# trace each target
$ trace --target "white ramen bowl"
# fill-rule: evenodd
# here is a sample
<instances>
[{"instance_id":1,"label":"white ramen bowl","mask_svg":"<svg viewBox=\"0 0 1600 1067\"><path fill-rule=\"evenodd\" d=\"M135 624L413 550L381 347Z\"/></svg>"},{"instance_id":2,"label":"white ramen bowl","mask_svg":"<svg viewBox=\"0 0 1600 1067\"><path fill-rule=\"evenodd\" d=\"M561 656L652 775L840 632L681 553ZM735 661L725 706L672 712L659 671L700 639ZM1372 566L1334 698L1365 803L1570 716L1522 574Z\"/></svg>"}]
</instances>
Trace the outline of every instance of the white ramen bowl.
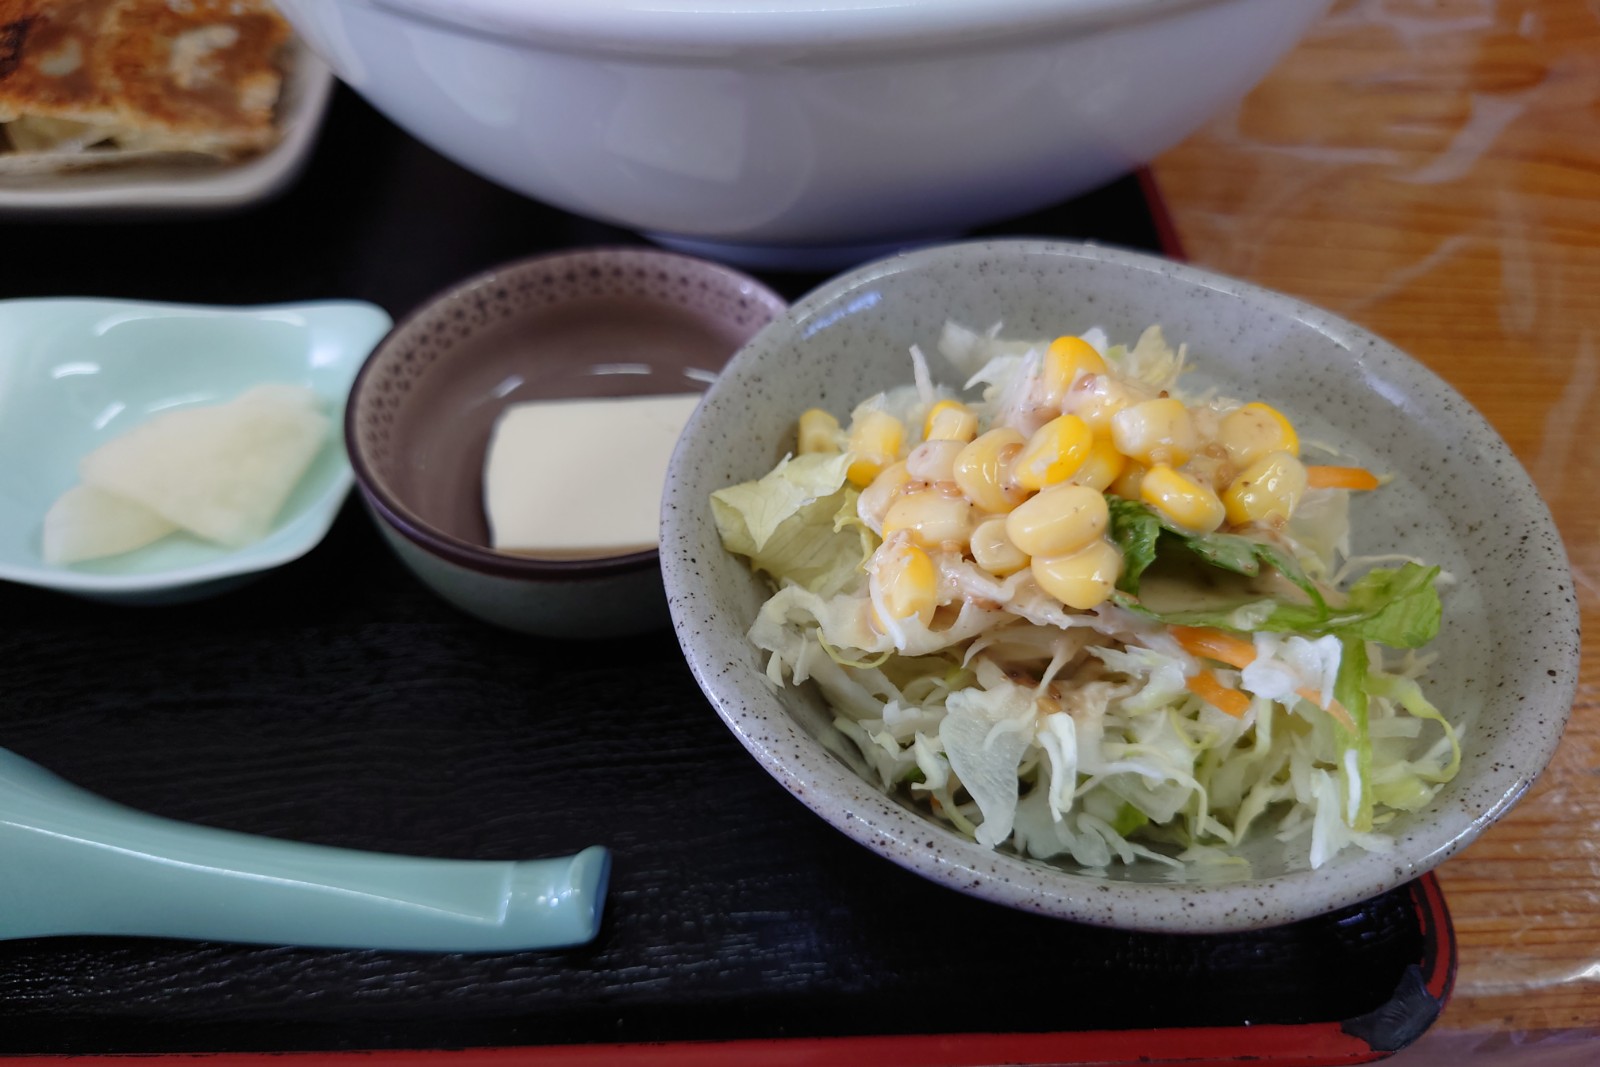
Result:
<instances>
[{"instance_id":1,"label":"white ramen bowl","mask_svg":"<svg viewBox=\"0 0 1600 1067\"><path fill-rule=\"evenodd\" d=\"M482 176L562 209L652 234L677 248L751 266L841 265L929 236L944 237L1067 199L1150 160L1256 84L1328 6L1328 0L872 0L656 0L280 0L281 9L344 81L417 138Z\"/></svg>"}]
</instances>

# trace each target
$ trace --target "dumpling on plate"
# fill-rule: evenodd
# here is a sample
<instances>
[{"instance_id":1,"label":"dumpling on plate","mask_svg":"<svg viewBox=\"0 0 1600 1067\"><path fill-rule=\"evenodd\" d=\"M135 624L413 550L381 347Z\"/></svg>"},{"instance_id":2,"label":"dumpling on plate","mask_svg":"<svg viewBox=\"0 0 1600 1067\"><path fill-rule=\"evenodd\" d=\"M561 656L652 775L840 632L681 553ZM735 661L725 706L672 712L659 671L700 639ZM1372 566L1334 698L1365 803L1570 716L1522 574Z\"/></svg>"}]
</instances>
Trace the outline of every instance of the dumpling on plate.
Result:
<instances>
[{"instance_id":1,"label":"dumpling on plate","mask_svg":"<svg viewBox=\"0 0 1600 1067\"><path fill-rule=\"evenodd\" d=\"M273 117L283 78L282 57L292 31L268 0L0 0L0 157L0 173L72 168L175 153L223 159L241 158L271 146L279 136Z\"/></svg>"}]
</instances>

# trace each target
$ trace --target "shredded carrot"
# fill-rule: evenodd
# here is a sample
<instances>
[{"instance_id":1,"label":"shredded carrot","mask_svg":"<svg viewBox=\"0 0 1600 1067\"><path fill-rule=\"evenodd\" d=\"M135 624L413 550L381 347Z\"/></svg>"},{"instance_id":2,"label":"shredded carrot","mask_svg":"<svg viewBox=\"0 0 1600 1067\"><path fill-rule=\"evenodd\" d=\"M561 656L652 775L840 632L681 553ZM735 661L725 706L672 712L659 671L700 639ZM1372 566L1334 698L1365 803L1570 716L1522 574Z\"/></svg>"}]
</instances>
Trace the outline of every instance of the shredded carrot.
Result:
<instances>
[{"instance_id":1,"label":"shredded carrot","mask_svg":"<svg viewBox=\"0 0 1600 1067\"><path fill-rule=\"evenodd\" d=\"M1170 631L1183 649L1191 655L1211 659L1241 669L1253 662L1256 657L1255 648L1251 643L1222 630L1208 627L1194 627L1173 625Z\"/></svg>"},{"instance_id":2,"label":"shredded carrot","mask_svg":"<svg viewBox=\"0 0 1600 1067\"><path fill-rule=\"evenodd\" d=\"M1250 702L1248 696L1239 690L1223 684L1213 672L1203 669L1186 680L1186 687L1203 700L1227 714L1236 718L1241 717L1249 710Z\"/></svg>"},{"instance_id":3,"label":"shredded carrot","mask_svg":"<svg viewBox=\"0 0 1600 1067\"><path fill-rule=\"evenodd\" d=\"M1378 488L1380 483L1378 478L1368 470L1359 467L1325 466L1310 465L1305 468L1307 477L1307 486L1311 488L1327 488L1357 490L1372 490Z\"/></svg>"},{"instance_id":4,"label":"shredded carrot","mask_svg":"<svg viewBox=\"0 0 1600 1067\"><path fill-rule=\"evenodd\" d=\"M1174 626L1168 628L1182 648L1191 655L1210 659L1242 670L1255 660L1256 654L1253 644L1223 630L1207 627ZM1187 681L1188 689L1231 715L1240 716L1248 706L1248 699L1239 691L1225 686L1207 670ZM1309 687L1302 687L1296 690L1297 695L1323 709L1349 730L1355 731L1355 724L1348 711L1336 699L1323 704L1319 693ZM1213 692L1222 694L1228 705L1213 698ZM1210 679L1199 683L1197 688L1196 679Z\"/></svg>"}]
</instances>

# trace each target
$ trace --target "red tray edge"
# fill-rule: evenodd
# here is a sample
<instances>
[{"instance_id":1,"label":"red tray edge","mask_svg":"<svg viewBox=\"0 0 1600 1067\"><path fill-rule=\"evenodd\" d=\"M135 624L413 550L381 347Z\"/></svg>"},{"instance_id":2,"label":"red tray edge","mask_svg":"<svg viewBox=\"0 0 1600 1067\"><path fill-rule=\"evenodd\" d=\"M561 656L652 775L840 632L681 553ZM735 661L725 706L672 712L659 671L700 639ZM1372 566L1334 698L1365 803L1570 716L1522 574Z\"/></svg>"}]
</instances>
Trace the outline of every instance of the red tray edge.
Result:
<instances>
[{"instance_id":1,"label":"red tray edge","mask_svg":"<svg viewBox=\"0 0 1600 1067\"><path fill-rule=\"evenodd\" d=\"M620 1063L647 1063L654 1067L738 1067L759 1062L764 1067L851 1067L868 1062L878 1067L972 1067L1000 1063L1031 1067L1055 1064L1200 1067L1248 1061L1260 1067L1343 1067L1383 1060L1418 1038L1443 1010L1453 989L1456 969L1456 942L1448 908L1436 877L1430 872L1411 884L1410 893L1423 938L1423 952L1415 967L1431 1011L1423 1017L1388 1011L1394 1001L1361 1020L1148 1030L1023 1033L983 1033L734 1040L725 1042L619 1043L526 1047L280 1052L126 1053L122 1054L0 1056L6 1067L58 1067L68 1061L90 1059L98 1062L137 1061L154 1067L352 1067L367 1062L399 1067L431 1067L444 1062L472 1067L584 1067Z\"/></svg>"}]
</instances>

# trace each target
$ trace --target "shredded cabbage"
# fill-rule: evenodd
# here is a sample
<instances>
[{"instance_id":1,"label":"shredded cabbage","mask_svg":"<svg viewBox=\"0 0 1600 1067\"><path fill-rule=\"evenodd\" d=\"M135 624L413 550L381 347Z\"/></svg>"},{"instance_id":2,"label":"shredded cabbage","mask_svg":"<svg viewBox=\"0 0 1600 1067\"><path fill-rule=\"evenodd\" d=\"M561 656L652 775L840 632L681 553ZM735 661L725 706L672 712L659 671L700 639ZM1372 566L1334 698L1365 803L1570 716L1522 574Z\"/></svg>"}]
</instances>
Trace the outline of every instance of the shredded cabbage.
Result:
<instances>
[{"instance_id":1,"label":"shredded cabbage","mask_svg":"<svg viewBox=\"0 0 1600 1067\"><path fill-rule=\"evenodd\" d=\"M899 792L984 845L1095 868L1138 862L1164 863L1187 876L1228 879L1249 867L1237 849L1253 833L1301 842L1314 868L1350 846L1380 852L1392 846L1382 829L1398 814L1424 807L1461 766L1460 731L1424 696L1417 653L1440 626L1439 570L1409 558L1348 560L1350 490L1307 489L1287 519L1238 523L1207 531L1186 528L1115 481L1107 488L1107 538L1120 562L1114 584L1092 608L1072 608L1045 590L1029 567L985 569L964 540L923 544L888 519L893 496L850 479L857 455L848 451L785 457L766 477L717 491L711 502L724 543L776 586L749 630L774 686L815 684L835 711L835 728L888 792ZM1070 385L1079 403L1133 403L1164 396L1184 399L1203 444L1184 472L1222 488L1241 475L1212 434L1239 401L1179 392L1188 357L1152 326L1129 348L1092 329L1081 337L1104 360L1106 372L1082 374ZM1048 340L1013 340L948 322L936 347L982 396L968 404L986 430L1009 427L1027 438L1076 402L1048 392ZM922 350L912 349L912 384L865 399L851 415L886 411L906 426L909 452L932 405L957 393L934 382ZM928 561L929 600L913 610L894 601L891 573L914 543ZM960 496L957 480L888 487Z\"/></svg>"}]
</instances>

